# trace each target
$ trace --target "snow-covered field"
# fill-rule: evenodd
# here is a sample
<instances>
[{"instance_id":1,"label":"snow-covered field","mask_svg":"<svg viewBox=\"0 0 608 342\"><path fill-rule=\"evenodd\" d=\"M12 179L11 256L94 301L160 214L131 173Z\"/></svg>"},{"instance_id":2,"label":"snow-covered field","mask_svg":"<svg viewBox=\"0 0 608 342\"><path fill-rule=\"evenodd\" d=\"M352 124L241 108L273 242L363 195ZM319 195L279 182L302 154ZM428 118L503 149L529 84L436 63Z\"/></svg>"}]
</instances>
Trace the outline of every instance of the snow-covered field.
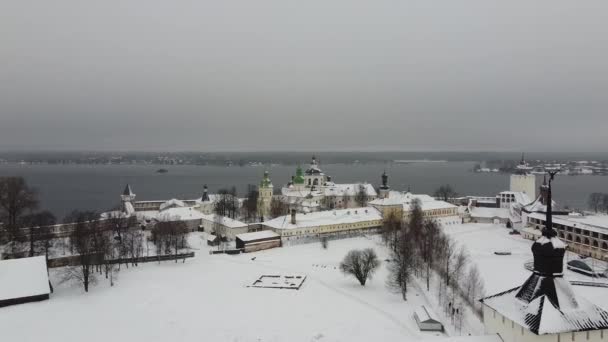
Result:
<instances>
[{"instance_id":1,"label":"snow-covered field","mask_svg":"<svg viewBox=\"0 0 608 342\"><path fill-rule=\"evenodd\" d=\"M434 288L429 294L415 286L410 287L407 303L385 286L387 270L385 261L372 279L362 288L353 277L346 277L338 270L338 264L350 249L373 247L383 261L388 254L376 236L330 241L328 250L323 250L318 242L240 255L210 255L203 234L195 233L189 237L197 256L184 262L148 263L119 272L116 286L111 287L103 277L87 294L76 284L57 284L58 270L51 270L56 292L49 301L0 308L0 334L19 341L107 341L278 341L414 341L433 337L439 334L420 333L412 317L414 308L423 304L433 307L436 301ZM504 227L488 224L466 224L446 227L447 232L458 242L467 246L472 261L480 268L488 295L522 284L530 273L522 265L533 258L530 249L532 242L517 236L510 236ZM299 290L248 287L264 274L291 275L306 275L306 280ZM576 291L604 308L608 308L608 289L577 286ZM462 333L481 334L478 321ZM495 250L510 250L511 256L494 256ZM587 278L567 271L566 278ZM448 326L448 332L455 330Z\"/></svg>"},{"instance_id":2,"label":"snow-covered field","mask_svg":"<svg viewBox=\"0 0 608 342\"><path fill-rule=\"evenodd\" d=\"M0 309L0 330L3 336L11 336L13 340L38 342L43 339L66 342L87 340L92 341L247 341L407 341L434 336L419 331L412 317L413 308L425 302L413 289L406 304L398 294L391 293L385 286L387 272L385 262L373 279L362 288L354 278L345 277L336 267L349 249L373 247L383 260L387 257L384 248L373 239L361 238L330 241L328 250L323 250L319 243L315 243L234 256L228 255L210 255L201 235L197 233L191 236L192 245L196 248L196 257L185 262L148 263L119 272L116 286L110 287L104 278L86 294L76 285L55 285L55 292L49 301L10 307ZM308 277L299 291L248 287L261 275L269 273L286 274L304 274Z\"/></svg>"}]
</instances>

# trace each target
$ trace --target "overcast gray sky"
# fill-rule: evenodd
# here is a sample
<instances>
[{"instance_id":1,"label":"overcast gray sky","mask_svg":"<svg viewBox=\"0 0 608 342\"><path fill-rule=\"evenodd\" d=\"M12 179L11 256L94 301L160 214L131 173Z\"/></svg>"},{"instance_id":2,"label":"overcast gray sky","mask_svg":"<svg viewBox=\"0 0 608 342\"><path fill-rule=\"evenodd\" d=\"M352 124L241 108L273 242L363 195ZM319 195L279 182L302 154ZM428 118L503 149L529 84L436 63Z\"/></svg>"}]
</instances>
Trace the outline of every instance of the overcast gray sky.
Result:
<instances>
[{"instance_id":1,"label":"overcast gray sky","mask_svg":"<svg viewBox=\"0 0 608 342\"><path fill-rule=\"evenodd\" d=\"M1 0L0 5L0 149L185 150L378 150L382 149L443 150L606 151L608 139L608 1L536 0L415 1L405 0L194 0L190 1L150 0Z\"/></svg>"}]
</instances>

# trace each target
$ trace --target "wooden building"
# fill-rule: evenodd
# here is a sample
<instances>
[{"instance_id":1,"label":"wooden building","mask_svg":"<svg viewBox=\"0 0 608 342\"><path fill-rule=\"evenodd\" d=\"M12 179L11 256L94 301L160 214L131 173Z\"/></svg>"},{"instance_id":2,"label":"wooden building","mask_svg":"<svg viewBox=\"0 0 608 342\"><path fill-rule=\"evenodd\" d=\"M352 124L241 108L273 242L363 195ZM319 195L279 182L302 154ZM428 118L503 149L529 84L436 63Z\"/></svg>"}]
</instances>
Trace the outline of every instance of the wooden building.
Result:
<instances>
[{"instance_id":1,"label":"wooden building","mask_svg":"<svg viewBox=\"0 0 608 342\"><path fill-rule=\"evenodd\" d=\"M280 235L270 230L265 230L261 231L241 234L236 235L236 248L241 250L245 252L252 252L267 249L278 247L281 247L281 240Z\"/></svg>"},{"instance_id":2,"label":"wooden building","mask_svg":"<svg viewBox=\"0 0 608 342\"><path fill-rule=\"evenodd\" d=\"M419 306L421 307L416 308L414 312L414 318L418 326L421 331L443 331L443 326L437 317L424 306Z\"/></svg>"}]
</instances>

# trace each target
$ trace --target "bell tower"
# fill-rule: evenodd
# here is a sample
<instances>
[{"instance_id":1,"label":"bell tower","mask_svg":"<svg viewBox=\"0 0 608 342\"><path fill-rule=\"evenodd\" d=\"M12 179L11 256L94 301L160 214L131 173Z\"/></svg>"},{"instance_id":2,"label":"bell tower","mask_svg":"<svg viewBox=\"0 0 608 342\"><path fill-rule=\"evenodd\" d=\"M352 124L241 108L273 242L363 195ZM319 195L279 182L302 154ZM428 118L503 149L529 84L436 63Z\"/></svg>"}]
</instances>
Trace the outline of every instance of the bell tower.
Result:
<instances>
[{"instance_id":1,"label":"bell tower","mask_svg":"<svg viewBox=\"0 0 608 342\"><path fill-rule=\"evenodd\" d=\"M134 201L136 196L135 192L134 194L129 184L127 184L123 191L123 192L121 195L121 200L123 203L130 202Z\"/></svg>"},{"instance_id":2,"label":"bell tower","mask_svg":"<svg viewBox=\"0 0 608 342\"><path fill-rule=\"evenodd\" d=\"M264 217L269 216L270 212L270 207L273 194L273 185L269 177L269 172L265 170L264 176L261 182L260 182L257 207L258 215L262 221Z\"/></svg>"},{"instance_id":3,"label":"bell tower","mask_svg":"<svg viewBox=\"0 0 608 342\"><path fill-rule=\"evenodd\" d=\"M381 176L382 182L381 188L380 186L379 191L379 197L382 198L388 198L390 190L390 188L388 185L388 176L385 170Z\"/></svg>"}]
</instances>

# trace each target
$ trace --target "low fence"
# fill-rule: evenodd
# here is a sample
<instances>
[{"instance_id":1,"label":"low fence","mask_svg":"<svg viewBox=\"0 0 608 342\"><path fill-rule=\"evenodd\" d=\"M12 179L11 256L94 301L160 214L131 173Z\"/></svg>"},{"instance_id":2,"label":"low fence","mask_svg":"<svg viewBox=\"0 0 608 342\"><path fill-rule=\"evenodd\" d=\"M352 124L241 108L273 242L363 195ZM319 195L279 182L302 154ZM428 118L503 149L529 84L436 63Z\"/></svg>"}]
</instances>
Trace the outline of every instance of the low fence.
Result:
<instances>
[{"instance_id":1,"label":"low fence","mask_svg":"<svg viewBox=\"0 0 608 342\"><path fill-rule=\"evenodd\" d=\"M244 251L242 250L244 249L225 249L221 250L212 250L208 253L212 255L217 254L228 254L230 255L239 254Z\"/></svg>"},{"instance_id":2,"label":"low fence","mask_svg":"<svg viewBox=\"0 0 608 342\"><path fill-rule=\"evenodd\" d=\"M584 286L597 287L608 288L608 283L601 282L597 282L577 281L570 281L571 284L577 286Z\"/></svg>"},{"instance_id":3,"label":"low fence","mask_svg":"<svg viewBox=\"0 0 608 342\"><path fill-rule=\"evenodd\" d=\"M136 258L123 258L110 260L106 261L112 264L141 263L165 261L176 260L184 260L188 258L192 258L196 255L193 251L188 253L184 253L167 255L138 257ZM80 259L78 255L74 256L70 256L50 259L48 261L48 268L54 268L68 266L76 266L80 265ZM93 255L94 264L101 264L104 262L101 255Z\"/></svg>"}]
</instances>

